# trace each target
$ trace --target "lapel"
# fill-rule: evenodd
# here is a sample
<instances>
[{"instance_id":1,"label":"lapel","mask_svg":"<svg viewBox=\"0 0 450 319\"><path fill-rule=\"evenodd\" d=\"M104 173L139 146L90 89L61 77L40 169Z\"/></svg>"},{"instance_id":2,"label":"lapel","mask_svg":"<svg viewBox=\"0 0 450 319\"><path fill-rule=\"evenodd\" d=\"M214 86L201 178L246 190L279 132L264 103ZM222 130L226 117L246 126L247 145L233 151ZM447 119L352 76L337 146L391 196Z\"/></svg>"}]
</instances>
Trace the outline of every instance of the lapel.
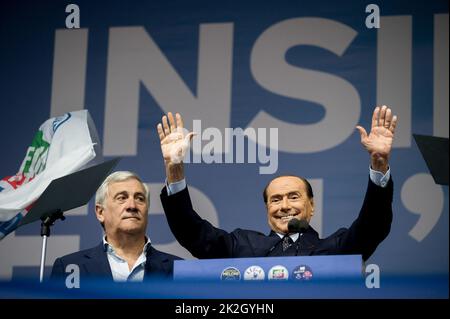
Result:
<instances>
[{"instance_id":1,"label":"lapel","mask_svg":"<svg viewBox=\"0 0 450 319\"><path fill-rule=\"evenodd\" d=\"M299 239L300 240L299 245L298 255L303 256L312 255L313 253L317 248L320 240L317 232L310 226L307 229Z\"/></svg>"},{"instance_id":2,"label":"lapel","mask_svg":"<svg viewBox=\"0 0 450 319\"><path fill-rule=\"evenodd\" d=\"M84 255L85 260L83 266L86 272L89 276L102 277L107 277L112 280L113 279L111 270L103 244L104 243L100 243L99 245L87 251Z\"/></svg>"},{"instance_id":3,"label":"lapel","mask_svg":"<svg viewBox=\"0 0 450 319\"><path fill-rule=\"evenodd\" d=\"M309 226L302 236L297 240L298 248L298 256L305 256L312 255L316 250L319 245L320 240L317 232L310 226ZM269 248L269 251L266 256L270 256L273 250L278 248L276 247L281 245L281 240L279 236L272 230L267 238L268 238L272 248Z\"/></svg>"},{"instance_id":4,"label":"lapel","mask_svg":"<svg viewBox=\"0 0 450 319\"><path fill-rule=\"evenodd\" d=\"M150 277L155 276L167 276L171 274L173 269L170 260L159 251L154 248L150 245L146 253L146 257L145 270L144 279L148 279Z\"/></svg>"},{"instance_id":5,"label":"lapel","mask_svg":"<svg viewBox=\"0 0 450 319\"><path fill-rule=\"evenodd\" d=\"M281 239L277 233L272 230L271 230L269 234L266 238L267 238L267 240L264 244L263 251L264 252L258 256L271 256L275 253L274 251L279 249L281 244L282 239Z\"/></svg>"}]
</instances>

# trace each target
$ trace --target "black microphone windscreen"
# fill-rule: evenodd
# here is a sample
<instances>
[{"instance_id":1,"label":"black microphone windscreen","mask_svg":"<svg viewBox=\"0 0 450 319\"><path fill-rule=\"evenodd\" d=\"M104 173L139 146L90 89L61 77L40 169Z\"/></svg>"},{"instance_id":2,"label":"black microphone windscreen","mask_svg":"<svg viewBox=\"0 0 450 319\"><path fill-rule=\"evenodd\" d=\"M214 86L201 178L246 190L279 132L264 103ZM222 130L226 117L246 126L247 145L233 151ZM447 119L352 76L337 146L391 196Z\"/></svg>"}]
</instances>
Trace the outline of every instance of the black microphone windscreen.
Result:
<instances>
[{"instance_id":1,"label":"black microphone windscreen","mask_svg":"<svg viewBox=\"0 0 450 319\"><path fill-rule=\"evenodd\" d=\"M288 223L288 231L291 233L303 232L307 229L309 225L307 221L302 219L303 220L295 219L297 218L292 218Z\"/></svg>"}]
</instances>

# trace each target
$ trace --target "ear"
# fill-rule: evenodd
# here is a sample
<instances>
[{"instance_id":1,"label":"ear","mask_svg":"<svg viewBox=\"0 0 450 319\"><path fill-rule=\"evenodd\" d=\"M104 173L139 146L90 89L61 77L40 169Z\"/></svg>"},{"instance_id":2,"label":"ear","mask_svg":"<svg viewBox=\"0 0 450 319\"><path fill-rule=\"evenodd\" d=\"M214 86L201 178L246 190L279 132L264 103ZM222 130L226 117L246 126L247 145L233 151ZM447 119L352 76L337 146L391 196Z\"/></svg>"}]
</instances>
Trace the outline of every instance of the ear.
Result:
<instances>
[{"instance_id":1,"label":"ear","mask_svg":"<svg viewBox=\"0 0 450 319\"><path fill-rule=\"evenodd\" d=\"M103 206L102 206L98 204L96 204L95 207L96 216L100 223L104 223L104 218L105 220L104 214L104 210Z\"/></svg>"},{"instance_id":2,"label":"ear","mask_svg":"<svg viewBox=\"0 0 450 319\"><path fill-rule=\"evenodd\" d=\"M314 215L315 206L314 201L314 199L312 198L308 201L310 201L311 211L311 216Z\"/></svg>"}]
</instances>

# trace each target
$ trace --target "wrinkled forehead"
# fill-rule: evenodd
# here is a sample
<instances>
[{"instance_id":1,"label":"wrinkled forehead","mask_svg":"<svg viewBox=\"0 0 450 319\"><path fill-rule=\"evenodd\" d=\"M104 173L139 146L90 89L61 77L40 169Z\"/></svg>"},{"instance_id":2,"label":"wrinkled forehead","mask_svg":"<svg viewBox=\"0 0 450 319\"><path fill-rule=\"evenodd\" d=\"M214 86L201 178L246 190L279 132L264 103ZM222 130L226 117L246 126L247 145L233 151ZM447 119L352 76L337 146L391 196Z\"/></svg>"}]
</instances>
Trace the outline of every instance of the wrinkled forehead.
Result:
<instances>
[{"instance_id":1,"label":"wrinkled forehead","mask_svg":"<svg viewBox=\"0 0 450 319\"><path fill-rule=\"evenodd\" d=\"M146 196L146 192L144 187L141 182L134 178L130 178L122 181L111 182L108 186L108 195L110 196L114 196L114 194L121 192L126 192L132 194L138 193L142 193L145 197Z\"/></svg>"},{"instance_id":2,"label":"wrinkled forehead","mask_svg":"<svg viewBox=\"0 0 450 319\"><path fill-rule=\"evenodd\" d=\"M300 178L293 176L282 176L274 179L270 182L267 188L267 196L269 197L276 194L285 194L293 192L306 193L306 186L304 182Z\"/></svg>"}]
</instances>

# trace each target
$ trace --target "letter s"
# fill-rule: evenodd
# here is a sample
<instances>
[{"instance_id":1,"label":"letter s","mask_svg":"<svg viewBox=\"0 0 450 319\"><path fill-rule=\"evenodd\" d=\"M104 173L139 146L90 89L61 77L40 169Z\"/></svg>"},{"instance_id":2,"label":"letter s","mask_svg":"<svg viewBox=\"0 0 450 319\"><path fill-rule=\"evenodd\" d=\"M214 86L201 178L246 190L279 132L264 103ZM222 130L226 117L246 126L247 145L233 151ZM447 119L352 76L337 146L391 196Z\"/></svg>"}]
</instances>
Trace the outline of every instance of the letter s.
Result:
<instances>
[{"instance_id":1,"label":"letter s","mask_svg":"<svg viewBox=\"0 0 450 319\"><path fill-rule=\"evenodd\" d=\"M358 123L360 115L360 98L358 93L352 85L344 79L327 73L291 66L285 59L286 52L291 48L298 45L308 45L323 48L341 56L357 34L355 30L341 23L327 19L317 18L294 18L279 22L268 29L256 40L251 55L251 70L255 79L261 86L274 93L293 98L316 102L326 108L325 117L317 123L303 125L288 123L279 120L263 111L259 112L248 127L278 127L280 131L280 140L279 149L286 152L301 153L310 153L329 149L345 141L354 131L354 126ZM291 138L305 136L310 138Z\"/></svg>"}]
</instances>

